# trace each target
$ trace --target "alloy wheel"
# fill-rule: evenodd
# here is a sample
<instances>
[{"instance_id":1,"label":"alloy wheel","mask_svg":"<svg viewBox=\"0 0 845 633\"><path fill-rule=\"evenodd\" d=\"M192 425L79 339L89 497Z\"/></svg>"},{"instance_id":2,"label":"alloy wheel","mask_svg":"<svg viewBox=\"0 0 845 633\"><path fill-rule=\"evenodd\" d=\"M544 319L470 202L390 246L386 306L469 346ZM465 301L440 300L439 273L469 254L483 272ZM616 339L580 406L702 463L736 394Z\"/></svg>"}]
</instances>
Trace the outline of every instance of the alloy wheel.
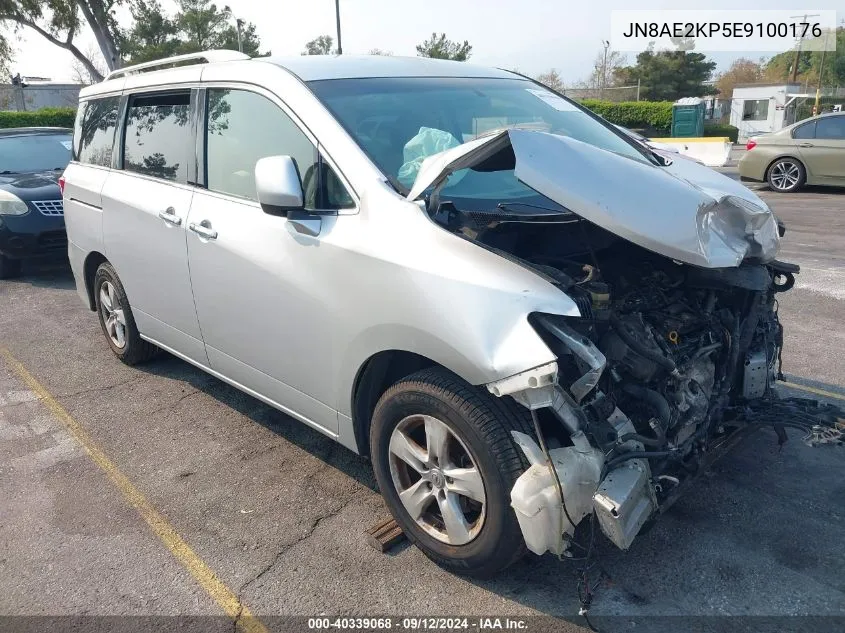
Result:
<instances>
[{"instance_id":1,"label":"alloy wheel","mask_svg":"<svg viewBox=\"0 0 845 633\"><path fill-rule=\"evenodd\" d=\"M126 344L126 321L124 309L120 304L117 293L113 285L108 281L104 281L100 288L100 307L106 332L113 344L120 349L124 348Z\"/></svg>"},{"instance_id":2,"label":"alloy wheel","mask_svg":"<svg viewBox=\"0 0 845 633\"><path fill-rule=\"evenodd\" d=\"M800 182L801 172L799 166L795 163L791 161L781 161L772 167L770 178L772 186L779 190L785 191L793 189Z\"/></svg>"},{"instance_id":3,"label":"alloy wheel","mask_svg":"<svg viewBox=\"0 0 845 633\"><path fill-rule=\"evenodd\" d=\"M486 514L486 499L484 482L480 471L465 444L446 423L429 415L412 415L401 420L391 434L389 446L390 470L394 486L405 509L413 520L428 534L439 541L452 545L463 545L473 540L482 529Z\"/></svg>"}]
</instances>

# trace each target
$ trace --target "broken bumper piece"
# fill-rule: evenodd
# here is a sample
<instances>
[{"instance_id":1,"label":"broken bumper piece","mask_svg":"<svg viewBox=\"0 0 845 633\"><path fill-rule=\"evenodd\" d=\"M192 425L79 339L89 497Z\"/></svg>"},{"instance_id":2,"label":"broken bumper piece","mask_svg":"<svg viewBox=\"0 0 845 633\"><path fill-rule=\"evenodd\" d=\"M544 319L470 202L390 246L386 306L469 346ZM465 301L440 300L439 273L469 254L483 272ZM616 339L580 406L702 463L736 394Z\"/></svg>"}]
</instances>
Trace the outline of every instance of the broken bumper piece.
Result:
<instances>
[{"instance_id":1,"label":"broken bumper piece","mask_svg":"<svg viewBox=\"0 0 845 633\"><path fill-rule=\"evenodd\" d=\"M518 478L511 492L511 501L528 549L538 555L549 551L559 556L564 555L578 523L595 511L602 532L620 549L628 549L641 528L658 508L650 482L650 470L646 460L629 460L602 477L605 456L596 448L585 445L557 448L549 451L555 474L542 451L530 437L515 430L512 435L532 465ZM555 475L559 481L565 508L558 493Z\"/></svg>"}]
</instances>

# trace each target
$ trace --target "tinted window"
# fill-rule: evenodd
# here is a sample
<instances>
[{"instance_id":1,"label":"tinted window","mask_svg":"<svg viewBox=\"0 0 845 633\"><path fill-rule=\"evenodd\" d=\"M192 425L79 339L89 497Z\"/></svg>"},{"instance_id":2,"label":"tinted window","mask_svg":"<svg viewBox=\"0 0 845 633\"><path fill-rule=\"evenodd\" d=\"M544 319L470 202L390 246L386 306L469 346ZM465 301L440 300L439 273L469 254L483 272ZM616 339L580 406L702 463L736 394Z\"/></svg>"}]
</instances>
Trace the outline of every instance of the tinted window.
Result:
<instances>
[{"instance_id":1,"label":"tinted window","mask_svg":"<svg viewBox=\"0 0 845 633\"><path fill-rule=\"evenodd\" d=\"M254 174L255 163L261 158L276 155L289 155L295 160L302 182L306 208L342 208L352 205L352 200L329 166L320 160L316 148L292 120L275 104L267 98L249 91L210 88L207 92L207 134L206 149L207 185L209 189L257 201Z\"/></svg>"},{"instance_id":2,"label":"tinted window","mask_svg":"<svg viewBox=\"0 0 845 633\"><path fill-rule=\"evenodd\" d=\"M112 162L113 145L118 115L119 97L110 97L101 99L91 100L80 104L75 121L74 138L74 156L76 160L85 163L110 167Z\"/></svg>"},{"instance_id":3,"label":"tinted window","mask_svg":"<svg viewBox=\"0 0 845 633\"><path fill-rule=\"evenodd\" d=\"M69 162L71 155L71 134L44 134L0 137L0 174L7 173L23 173L56 170L63 170Z\"/></svg>"},{"instance_id":4,"label":"tinted window","mask_svg":"<svg viewBox=\"0 0 845 633\"><path fill-rule=\"evenodd\" d=\"M181 183L186 183L188 179L188 159L193 150L189 121L190 99L189 92L163 95L137 96L130 99L126 125L124 156L124 169L151 176Z\"/></svg>"},{"instance_id":5,"label":"tinted window","mask_svg":"<svg viewBox=\"0 0 845 633\"><path fill-rule=\"evenodd\" d=\"M835 117L827 117L818 119L816 130L816 138L821 139L828 139L845 140L845 116L837 116Z\"/></svg>"},{"instance_id":6,"label":"tinted window","mask_svg":"<svg viewBox=\"0 0 845 633\"><path fill-rule=\"evenodd\" d=\"M811 139L815 138L816 126L816 121L811 122L797 127L793 130L792 135L794 139Z\"/></svg>"}]
</instances>

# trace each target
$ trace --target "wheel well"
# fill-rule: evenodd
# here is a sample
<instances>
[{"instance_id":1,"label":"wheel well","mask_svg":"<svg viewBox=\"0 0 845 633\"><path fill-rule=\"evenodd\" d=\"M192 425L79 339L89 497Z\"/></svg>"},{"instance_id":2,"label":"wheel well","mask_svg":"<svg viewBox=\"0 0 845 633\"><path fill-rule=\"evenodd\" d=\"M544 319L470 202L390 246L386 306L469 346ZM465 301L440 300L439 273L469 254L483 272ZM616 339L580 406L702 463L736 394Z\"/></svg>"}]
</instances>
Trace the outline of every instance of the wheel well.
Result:
<instances>
[{"instance_id":1,"label":"wheel well","mask_svg":"<svg viewBox=\"0 0 845 633\"><path fill-rule=\"evenodd\" d=\"M105 256L95 251L88 254L84 262L83 271L86 291L89 303L89 309L93 311L96 310L94 296L94 277L99 266L104 262L108 261Z\"/></svg>"},{"instance_id":2,"label":"wheel well","mask_svg":"<svg viewBox=\"0 0 845 633\"><path fill-rule=\"evenodd\" d=\"M798 157L790 155L781 155L772 160L766 168L764 175L764 180L768 182L769 173L773 165L780 160L788 158L795 161L800 164L804 171L806 177L806 167L803 163Z\"/></svg>"},{"instance_id":3,"label":"wheel well","mask_svg":"<svg viewBox=\"0 0 845 633\"><path fill-rule=\"evenodd\" d=\"M369 431L373 412L378 401L386 390L401 379L424 368L438 365L439 364L423 356L410 352L399 350L389 350L377 353L368 359L360 368L354 384L352 398L352 413L354 434L359 453L365 456L369 455Z\"/></svg>"}]
</instances>

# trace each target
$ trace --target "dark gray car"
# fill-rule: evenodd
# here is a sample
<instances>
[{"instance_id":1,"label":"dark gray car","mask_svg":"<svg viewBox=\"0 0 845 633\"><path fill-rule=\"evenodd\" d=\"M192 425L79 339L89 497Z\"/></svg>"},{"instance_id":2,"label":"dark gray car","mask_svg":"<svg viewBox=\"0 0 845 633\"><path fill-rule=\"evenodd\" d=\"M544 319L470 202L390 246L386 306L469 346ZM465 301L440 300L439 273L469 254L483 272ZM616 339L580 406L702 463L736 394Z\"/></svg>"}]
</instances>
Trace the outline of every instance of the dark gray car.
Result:
<instances>
[{"instance_id":1,"label":"dark gray car","mask_svg":"<svg viewBox=\"0 0 845 633\"><path fill-rule=\"evenodd\" d=\"M66 250L67 246L63 210L62 195L58 181L71 156L72 130L64 128L14 128L0 130L0 279L20 275L22 259Z\"/></svg>"}]
</instances>

